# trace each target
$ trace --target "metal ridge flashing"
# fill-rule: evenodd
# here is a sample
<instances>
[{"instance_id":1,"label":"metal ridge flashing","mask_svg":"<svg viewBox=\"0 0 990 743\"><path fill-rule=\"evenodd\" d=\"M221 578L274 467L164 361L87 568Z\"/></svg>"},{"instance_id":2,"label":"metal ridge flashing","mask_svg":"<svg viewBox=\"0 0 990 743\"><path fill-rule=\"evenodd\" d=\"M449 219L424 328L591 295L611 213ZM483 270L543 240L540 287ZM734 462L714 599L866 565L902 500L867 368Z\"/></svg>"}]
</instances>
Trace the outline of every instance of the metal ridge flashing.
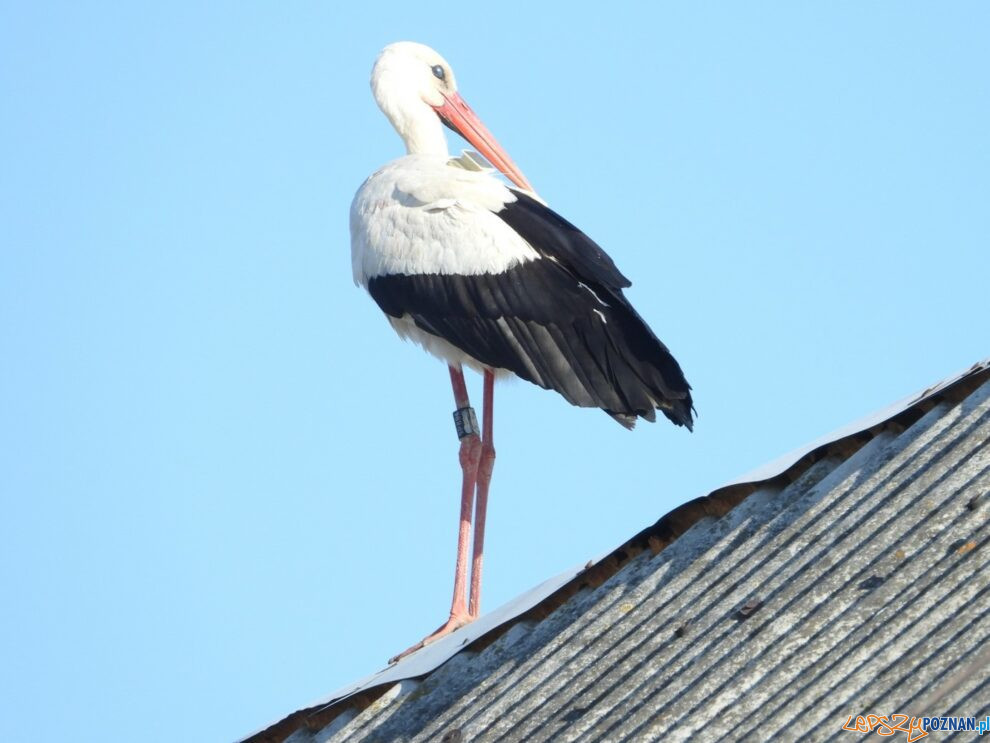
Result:
<instances>
[{"instance_id":1,"label":"metal ridge flashing","mask_svg":"<svg viewBox=\"0 0 990 743\"><path fill-rule=\"evenodd\" d=\"M990 378L989 358L960 372L755 469L705 495L683 503L615 549L597 559L573 568L545 581L471 623L378 672L350 684L241 740L245 743L281 741L300 727L318 731L350 707L363 709L400 681L426 676L467 647L477 651L491 643L519 621L543 619L585 586L597 587L623 567L631 558L646 550L657 554L702 518L722 516L759 488L791 483L816 462L829 455L849 456L888 426L906 427L940 402L961 400Z\"/></svg>"}]
</instances>

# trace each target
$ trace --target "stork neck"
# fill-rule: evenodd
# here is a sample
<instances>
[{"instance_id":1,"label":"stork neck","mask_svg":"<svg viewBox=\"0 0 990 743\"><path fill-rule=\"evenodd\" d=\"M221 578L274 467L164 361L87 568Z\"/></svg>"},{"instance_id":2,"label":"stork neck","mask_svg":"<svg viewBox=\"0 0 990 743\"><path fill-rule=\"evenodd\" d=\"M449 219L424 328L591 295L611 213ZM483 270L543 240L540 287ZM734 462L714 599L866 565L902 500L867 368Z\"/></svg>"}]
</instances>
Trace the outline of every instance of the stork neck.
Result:
<instances>
[{"instance_id":1,"label":"stork neck","mask_svg":"<svg viewBox=\"0 0 990 743\"><path fill-rule=\"evenodd\" d=\"M436 114L430 109L426 109L423 115L419 115L406 119L405 126L398 130L404 141L408 154L425 154L446 156L448 152L448 147L442 123Z\"/></svg>"}]
</instances>

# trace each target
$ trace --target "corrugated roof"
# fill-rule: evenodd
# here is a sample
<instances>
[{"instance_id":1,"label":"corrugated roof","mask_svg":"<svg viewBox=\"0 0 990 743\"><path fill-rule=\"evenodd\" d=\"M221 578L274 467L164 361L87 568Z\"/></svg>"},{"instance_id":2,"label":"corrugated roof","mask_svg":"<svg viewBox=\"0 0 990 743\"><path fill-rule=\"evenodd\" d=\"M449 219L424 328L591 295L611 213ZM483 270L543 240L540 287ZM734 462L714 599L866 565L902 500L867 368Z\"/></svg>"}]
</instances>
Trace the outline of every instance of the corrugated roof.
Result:
<instances>
[{"instance_id":1,"label":"corrugated roof","mask_svg":"<svg viewBox=\"0 0 990 743\"><path fill-rule=\"evenodd\" d=\"M857 734L840 732L849 714L987 715L990 708L990 571L990 365L986 362L758 471L759 478L741 480L679 507L587 570L558 577L455 634L386 670L285 718L249 740L318 743L345 741L685 740L693 736L825 740Z\"/></svg>"}]
</instances>

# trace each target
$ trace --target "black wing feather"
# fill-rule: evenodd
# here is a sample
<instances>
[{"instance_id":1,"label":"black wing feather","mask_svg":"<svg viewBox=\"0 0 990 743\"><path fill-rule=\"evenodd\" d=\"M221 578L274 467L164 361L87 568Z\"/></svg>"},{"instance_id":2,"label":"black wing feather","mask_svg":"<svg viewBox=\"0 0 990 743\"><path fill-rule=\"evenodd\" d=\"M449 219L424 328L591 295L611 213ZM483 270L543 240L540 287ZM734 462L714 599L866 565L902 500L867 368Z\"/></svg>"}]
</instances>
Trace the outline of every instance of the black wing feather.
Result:
<instances>
[{"instance_id":1,"label":"black wing feather","mask_svg":"<svg viewBox=\"0 0 990 743\"><path fill-rule=\"evenodd\" d=\"M523 192L509 189L516 197L516 201L505 205L497 214L501 218L541 254L554 258L571 267L578 276L614 290L628 288L632 284L620 271L605 251L579 229L550 208Z\"/></svg>"},{"instance_id":2,"label":"black wing feather","mask_svg":"<svg viewBox=\"0 0 990 743\"><path fill-rule=\"evenodd\" d=\"M508 369L524 379L558 392L573 405L601 408L630 428L638 416L653 421L656 407L678 425L692 426L690 389L675 360L625 301L602 304L567 267L556 261L538 258L498 274L462 275L423 274L378 276L369 281L369 291L384 312L393 317L410 316L420 329L444 339L488 367Z\"/></svg>"}]
</instances>

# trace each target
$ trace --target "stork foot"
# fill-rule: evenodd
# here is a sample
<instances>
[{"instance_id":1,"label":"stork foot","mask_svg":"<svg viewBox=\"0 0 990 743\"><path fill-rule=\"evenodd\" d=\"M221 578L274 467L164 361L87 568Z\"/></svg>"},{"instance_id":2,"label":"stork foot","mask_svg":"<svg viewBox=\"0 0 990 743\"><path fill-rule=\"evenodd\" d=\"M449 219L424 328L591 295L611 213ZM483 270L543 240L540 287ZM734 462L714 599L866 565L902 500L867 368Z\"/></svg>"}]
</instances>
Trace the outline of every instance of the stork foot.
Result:
<instances>
[{"instance_id":1,"label":"stork foot","mask_svg":"<svg viewBox=\"0 0 990 743\"><path fill-rule=\"evenodd\" d=\"M436 641L456 630L470 623L476 618L466 613L458 613L456 614L451 614L450 618L439 628L422 640L395 656L389 659L388 664L392 665L407 656Z\"/></svg>"}]
</instances>

